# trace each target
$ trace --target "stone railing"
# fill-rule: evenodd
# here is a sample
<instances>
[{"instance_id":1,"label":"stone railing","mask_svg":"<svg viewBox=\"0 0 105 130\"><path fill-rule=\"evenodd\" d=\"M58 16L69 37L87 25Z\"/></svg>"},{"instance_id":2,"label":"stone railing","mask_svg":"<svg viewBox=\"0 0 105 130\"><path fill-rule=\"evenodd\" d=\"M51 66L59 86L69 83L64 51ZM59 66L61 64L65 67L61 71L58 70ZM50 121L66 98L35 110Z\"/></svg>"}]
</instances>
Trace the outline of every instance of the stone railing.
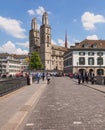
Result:
<instances>
[{"instance_id":1,"label":"stone railing","mask_svg":"<svg viewBox=\"0 0 105 130\"><path fill-rule=\"evenodd\" d=\"M27 85L27 78L25 77L19 77L14 79L10 78L12 79L8 79L1 81L0 82L0 96L2 96L8 93L17 89L26 85Z\"/></svg>"}]
</instances>

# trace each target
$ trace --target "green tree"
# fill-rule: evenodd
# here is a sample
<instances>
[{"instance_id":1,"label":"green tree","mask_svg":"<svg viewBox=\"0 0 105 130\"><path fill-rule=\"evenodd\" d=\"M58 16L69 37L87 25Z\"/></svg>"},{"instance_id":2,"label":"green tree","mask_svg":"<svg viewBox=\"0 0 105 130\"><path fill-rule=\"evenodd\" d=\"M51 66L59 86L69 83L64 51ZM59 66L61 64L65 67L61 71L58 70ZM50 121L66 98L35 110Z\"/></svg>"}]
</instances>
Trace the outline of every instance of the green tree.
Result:
<instances>
[{"instance_id":1,"label":"green tree","mask_svg":"<svg viewBox=\"0 0 105 130\"><path fill-rule=\"evenodd\" d=\"M30 60L29 65L30 69L38 69L36 70L41 69L43 68L43 63L42 65L41 59L38 52L33 52L30 57Z\"/></svg>"}]
</instances>

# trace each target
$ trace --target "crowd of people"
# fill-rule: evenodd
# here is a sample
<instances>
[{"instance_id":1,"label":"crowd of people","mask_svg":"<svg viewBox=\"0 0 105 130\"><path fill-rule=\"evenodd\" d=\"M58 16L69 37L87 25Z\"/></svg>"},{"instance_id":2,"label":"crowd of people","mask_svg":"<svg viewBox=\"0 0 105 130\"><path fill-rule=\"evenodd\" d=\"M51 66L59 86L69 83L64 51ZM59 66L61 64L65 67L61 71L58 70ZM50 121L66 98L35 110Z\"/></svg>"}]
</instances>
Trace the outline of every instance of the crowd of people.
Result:
<instances>
[{"instance_id":1,"label":"crowd of people","mask_svg":"<svg viewBox=\"0 0 105 130\"><path fill-rule=\"evenodd\" d=\"M30 80L31 80L30 76L32 76L32 79L38 83L38 85L41 79L44 81L46 79L47 80L47 84L51 83L50 82L50 73L48 72L37 72L33 74L30 74L32 75L27 74L27 85L30 85Z\"/></svg>"},{"instance_id":2,"label":"crowd of people","mask_svg":"<svg viewBox=\"0 0 105 130\"><path fill-rule=\"evenodd\" d=\"M80 71L72 76L72 78L77 78L78 80L78 84L84 83L84 82L88 83L90 80L91 84L94 84L95 80L95 76L93 70L91 73L84 70L82 71ZM52 75L50 72L37 72L33 74L32 75L32 79L35 81L39 84L39 83L42 78L42 82L43 81L46 79L47 80L47 84L51 83L50 82L50 79ZM30 84L30 78L28 74L27 77L27 84ZM65 76L64 74L63 76Z\"/></svg>"},{"instance_id":3,"label":"crowd of people","mask_svg":"<svg viewBox=\"0 0 105 130\"><path fill-rule=\"evenodd\" d=\"M87 84L90 80L91 84L94 84L95 80L95 76L93 71L90 73L86 71L81 71L83 72L79 71L77 75L78 83L78 84L86 82Z\"/></svg>"}]
</instances>

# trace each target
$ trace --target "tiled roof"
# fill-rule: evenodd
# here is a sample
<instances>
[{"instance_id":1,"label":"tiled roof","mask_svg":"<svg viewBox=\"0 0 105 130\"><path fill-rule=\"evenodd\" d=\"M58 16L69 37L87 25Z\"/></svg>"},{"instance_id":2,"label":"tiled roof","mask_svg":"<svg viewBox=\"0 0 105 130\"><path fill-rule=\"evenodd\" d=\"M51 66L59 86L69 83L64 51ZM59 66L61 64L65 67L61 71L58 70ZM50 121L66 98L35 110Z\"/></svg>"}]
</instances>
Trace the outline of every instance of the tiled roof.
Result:
<instances>
[{"instance_id":1,"label":"tiled roof","mask_svg":"<svg viewBox=\"0 0 105 130\"><path fill-rule=\"evenodd\" d=\"M79 49L85 48L90 49L90 48L93 49L91 48L98 49L105 49L105 40L88 40L86 39L84 40L78 44L77 44L73 47Z\"/></svg>"},{"instance_id":2,"label":"tiled roof","mask_svg":"<svg viewBox=\"0 0 105 130\"><path fill-rule=\"evenodd\" d=\"M67 47L66 49L65 47L52 44L52 49L58 50L67 51Z\"/></svg>"},{"instance_id":3,"label":"tiled roof","mask_svg":"<svg viewBox=\"0 0 105 130\"><path fill-rule=\"evenodd\" d=\"M18 59L23 59L29 56L27 55L19 55L6 53L0 53L0 57L7 56L11 56Z\"/></svg>"}]
</instances>

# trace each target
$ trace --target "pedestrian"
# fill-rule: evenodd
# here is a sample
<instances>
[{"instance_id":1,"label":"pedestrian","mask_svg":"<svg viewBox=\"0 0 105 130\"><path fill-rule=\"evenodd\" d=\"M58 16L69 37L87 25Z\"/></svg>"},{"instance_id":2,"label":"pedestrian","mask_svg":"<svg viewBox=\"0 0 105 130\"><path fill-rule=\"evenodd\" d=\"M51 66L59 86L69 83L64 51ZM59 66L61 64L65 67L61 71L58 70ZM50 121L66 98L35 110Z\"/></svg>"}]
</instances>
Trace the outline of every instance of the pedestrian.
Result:
<instances>
[{"instance_id":1,"label":"pedestrian","mask_svg":"<svg viewBox=\"0 0 105 130\"><path fill-rule=\"evenodd\" d=\"M50 82L50 73L48 73L46 74L47 84L51 83Z\"/></svg>"},{"instance_id":2,"label":"pedestrian","mask_svg":"<svg viewBox=\"0 0 105 130\"><path fill-rule=\"evenodd\" d=\"M85 79L85 73L84 69L81 75L82 81L82 83L84 83Z\"/></svg>"},{"instance_id":3,"label":"pedestrian","mask_svg":"<svg viewBox=\"0 0 105 130\"><path fill-rule=\"evenodd\" d=\"M27 85L30 85L30 79L29 74L26 75L27 81Z\"/></svg>"},{"instance_id":4,"label":"pedestrian","mask_svg":"<svg viewBox=\"0 0 105 130\"><path fill-rule=\"evenodd\" d=\"M45 73L43 71L42 75L42 79L44 82L45 77Z\"/></svg>"},{"instance_id":5,"label":"pedestrian","mask_svg":"<svg viewBox=\"0 0 105 130\"><path fill-rule=\"evenodd\" d=\"M36 75L37 83L39 83L40 79L40 75L39 71Z\"/></svg>"},{"instance_id":6,"label":"pedestrian","mask_svg":"<svg viewBox=\"0 0 105 130\"><path fill-rule=\"evenodd\" d=\"M89 73L87 72L85 72L85 79L88 84L89 78Z\"/></svg>"},{"instance_id":7,"label":"pedestrian","mask_svg":"<svg viewBox=\"0 0 105 130\"><path fill-rule=\"evenodd\" d=\"M91 76L91 84L94 84L94 73L92 71Z\"/></svg>"},{"instance_id":8,"label":"pedestrian","mask_svg":"<svg viewBox=\"0 0 105 130\"><path fill-rule=\"evenodd\" d=\"M82 76L80 72L79 72L77 76L78 80L78 84L82 83L81 82L81 80Z\"/></svg>"}]
</instances>

